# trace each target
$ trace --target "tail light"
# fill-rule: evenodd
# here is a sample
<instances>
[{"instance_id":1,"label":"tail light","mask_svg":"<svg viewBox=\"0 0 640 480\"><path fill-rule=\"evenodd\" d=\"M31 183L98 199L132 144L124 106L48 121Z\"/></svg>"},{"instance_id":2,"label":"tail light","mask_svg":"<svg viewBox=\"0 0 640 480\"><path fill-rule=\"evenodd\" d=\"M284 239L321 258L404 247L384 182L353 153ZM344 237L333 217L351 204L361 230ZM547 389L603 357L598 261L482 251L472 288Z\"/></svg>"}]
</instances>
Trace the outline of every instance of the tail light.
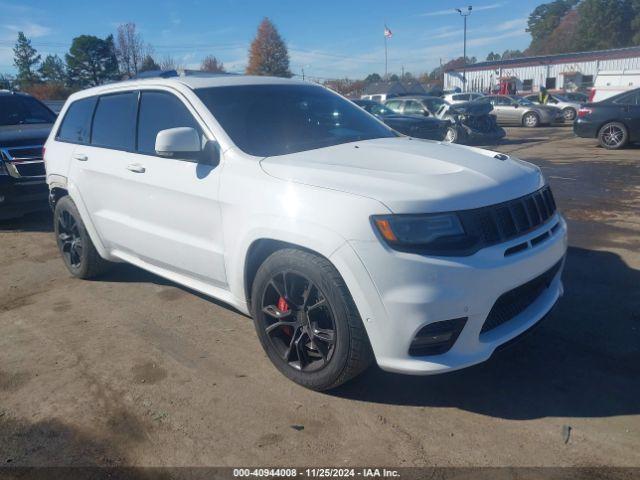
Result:
<instances>
[{"instance_id":1,"label":"tail light","mask_svg":"<svg viewBox=\"0 0 640 480\"><path fill-rule=\"evenodd\" d=\"M593 87L590 91L588 100L589 102L593 102L593 100L595 97L596 89L594 88Z\"/></svg>"},{"instance_id":2,"label":"tail light","mask_svg":"<svg viewBox=\"0 0 640 480\"><path fill-rule=\"evenodd\" d=\"M44 161L45 156L46 148L44 145L42 148L42 157Z\"/></svg>"},{"instance_id":3,"label":"tail light","mask_svg":"<svg viewBox=\"0 0 640 480\"><path fill-rule=\"evenodd\" d=\"M578 110L577 114L578 118L583 118L591 114L593 109L582 107Z\"/></svg>"}]
</instances>

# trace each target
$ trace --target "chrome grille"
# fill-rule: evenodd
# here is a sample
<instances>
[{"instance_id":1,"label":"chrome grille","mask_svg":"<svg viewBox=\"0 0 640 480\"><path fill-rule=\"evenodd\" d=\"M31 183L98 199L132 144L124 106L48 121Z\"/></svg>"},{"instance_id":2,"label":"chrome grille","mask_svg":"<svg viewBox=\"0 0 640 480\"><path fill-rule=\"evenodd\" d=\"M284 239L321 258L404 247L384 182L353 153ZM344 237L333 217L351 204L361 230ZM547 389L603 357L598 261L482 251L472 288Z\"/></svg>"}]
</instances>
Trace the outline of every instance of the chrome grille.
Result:
<instances>
[{"instance_id":1,"label":"chrome grille","mask_svg":"<svg viewBox=\"0 0 640 480\"><path fill-rule=\"evenodd\" d=\"M15 178L27 180L44 178L45 174L45 170L43 158L42 145L36 146L27 146L0 148L1 157L4 162L8 173Z\"/></svg>"}]
</instances>

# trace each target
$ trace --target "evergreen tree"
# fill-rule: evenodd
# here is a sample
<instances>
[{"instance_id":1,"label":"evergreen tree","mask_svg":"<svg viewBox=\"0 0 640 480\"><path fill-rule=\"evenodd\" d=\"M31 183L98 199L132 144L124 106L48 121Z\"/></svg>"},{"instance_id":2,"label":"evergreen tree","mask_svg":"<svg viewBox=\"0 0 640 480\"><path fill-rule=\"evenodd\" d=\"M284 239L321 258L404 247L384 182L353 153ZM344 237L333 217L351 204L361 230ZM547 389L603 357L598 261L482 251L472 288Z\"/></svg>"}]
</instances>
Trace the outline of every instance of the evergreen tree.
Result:
<instances>
[{"instance_id":1,"label":"evergreen tree","mask_svg":"<svg viewBox=\"0 0 640 480\"><path fill-rule=\"evenodd\" d=\"M42 80L48 82L64 84L66 81L65 65L62 59L56 55L47 55L41 65L38 71Z\"/></svg>"},{"instance_id":2,"label":"evergreen tree","mask_svg":"<svg viewBox=\"0 0 640 480\"><path fill-rule=\"evenodd\" d=\"M631 45L631 22L633 18L633 12L630 0L583 0L576 9L579 15L576 34L576 47L581 50L595 50L624 47Z\"/></svg>"},{"instance_id":3,"label":"evergreen tree","mask_svg":"<svg viewBox=\"0 0 640 480\"><path fill-rule=\"evenodd\" d=\"M551 2L537 6L529 16L527 24L528 24L527 31L531 34L532 40L529 49L530 54L537 54L545 49L547 39L551 34L559 25L565 15L577 4L579 0L555 0Z\"/></svg>"},{"instance_id":4,"label":"evergreen tree","mask_svg":"<svg viewBox=\"0 0 640 480\"><path fill-rule=\"evenodd\" d=\"M501 60L501 56L499 53L495 53L492 51L487 55L486 60L487 61L496 61Z\"/></svg>"},{"instance_id":5,"label":"evergreen tree","mask_svg":"<svg viewBox=\"0 0 640 480\"><path fill-rule=\"evenodd\" d=\"M73 39L69 52L66 57L69 78L72 83L81 87L92 86L99 85L109 80L117 79L119 74L118 69L118 64L112 34L105 39L89 35L82 35Z\"/></svg>"},{"instance_id":6,"label":"evergreen tree","mask_svg":"<svg viewBox=\"0 0 640 480\"><path fill-rule=\"evenodd\" d=\"M14 53L14 64L17 70L16 82L22 87L26 86L39 80L37 73L35 68L42 58L31 44L31 40L26 37L22 31L20 31L13 51Z\"/></svg>"},{"instance_id":7,"label":"evergreen tree","mask_svg":"<svg viewBox=\"0 0 640 480\"><path fill-rule=\"evenodd\" d=\"M291 73L289 69L289 57L286 45L273 24L268 18L264 18L258 28L257 34L251 45L249 53L249 62L246 71L247 74L254 75L264 75L286 77L291 77Z\"/></svg>"}]
</instances>

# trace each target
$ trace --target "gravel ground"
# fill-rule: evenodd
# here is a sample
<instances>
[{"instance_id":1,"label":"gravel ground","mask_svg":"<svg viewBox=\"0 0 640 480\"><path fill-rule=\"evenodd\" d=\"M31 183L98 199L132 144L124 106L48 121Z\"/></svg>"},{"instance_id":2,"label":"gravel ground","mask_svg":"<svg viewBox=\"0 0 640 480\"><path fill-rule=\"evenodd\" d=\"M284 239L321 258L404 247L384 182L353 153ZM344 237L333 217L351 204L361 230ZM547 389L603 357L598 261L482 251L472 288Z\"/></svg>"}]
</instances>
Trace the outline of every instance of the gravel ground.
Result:
<instances>
[{"instance_id":1,"label":"gravel ground","mask_svg":"<svg viewBox=\"0 0 640 480\"><path fill-rule=\"evenodd\" d=\"M570 247L564 279L567 293L547 322L529 337L478 366L449 374L430 377L409 377L384 373L376 368L339 390L326 394L308 391L287 380L272 367L259 345L250 319L223 305L126 264L96 281L81 281L70 278L57 253L48 214L34 215L0 225L0 465L262 466L266 465L507 466L640 466L640 147L611 152L597 147L594 141L574 138L569 128L508 129L508 140L495 149L532 161L543 168L570 226Z\"/></svg>"}]
</instances>

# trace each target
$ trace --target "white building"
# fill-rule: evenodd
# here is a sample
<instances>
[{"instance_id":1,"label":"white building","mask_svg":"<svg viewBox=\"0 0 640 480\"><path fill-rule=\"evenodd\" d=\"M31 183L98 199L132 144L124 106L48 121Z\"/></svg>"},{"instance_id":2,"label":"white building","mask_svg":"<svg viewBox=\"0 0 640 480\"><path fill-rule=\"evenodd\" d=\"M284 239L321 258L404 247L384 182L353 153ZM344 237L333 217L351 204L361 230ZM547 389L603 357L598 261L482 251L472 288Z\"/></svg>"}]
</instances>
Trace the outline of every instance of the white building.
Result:
<instances>
[{"instance_id":1,"label":"white building","mask_svg":"<svg viewBox=\"0 0 640 480\"><path fill-rule=\"evenodd\" d=\"M626 48L519 58L509 60L481 62L466 66L466 89L463 85L463 68L457 68L445 72L444 89L459 88L466 91L493 91L503 89L510 85L519 93L536 92L543 86L550 90L558 89L573 90L592 88L595 76L601 70L640 70L640 46Z\"/></svg>"}]
</instances>

